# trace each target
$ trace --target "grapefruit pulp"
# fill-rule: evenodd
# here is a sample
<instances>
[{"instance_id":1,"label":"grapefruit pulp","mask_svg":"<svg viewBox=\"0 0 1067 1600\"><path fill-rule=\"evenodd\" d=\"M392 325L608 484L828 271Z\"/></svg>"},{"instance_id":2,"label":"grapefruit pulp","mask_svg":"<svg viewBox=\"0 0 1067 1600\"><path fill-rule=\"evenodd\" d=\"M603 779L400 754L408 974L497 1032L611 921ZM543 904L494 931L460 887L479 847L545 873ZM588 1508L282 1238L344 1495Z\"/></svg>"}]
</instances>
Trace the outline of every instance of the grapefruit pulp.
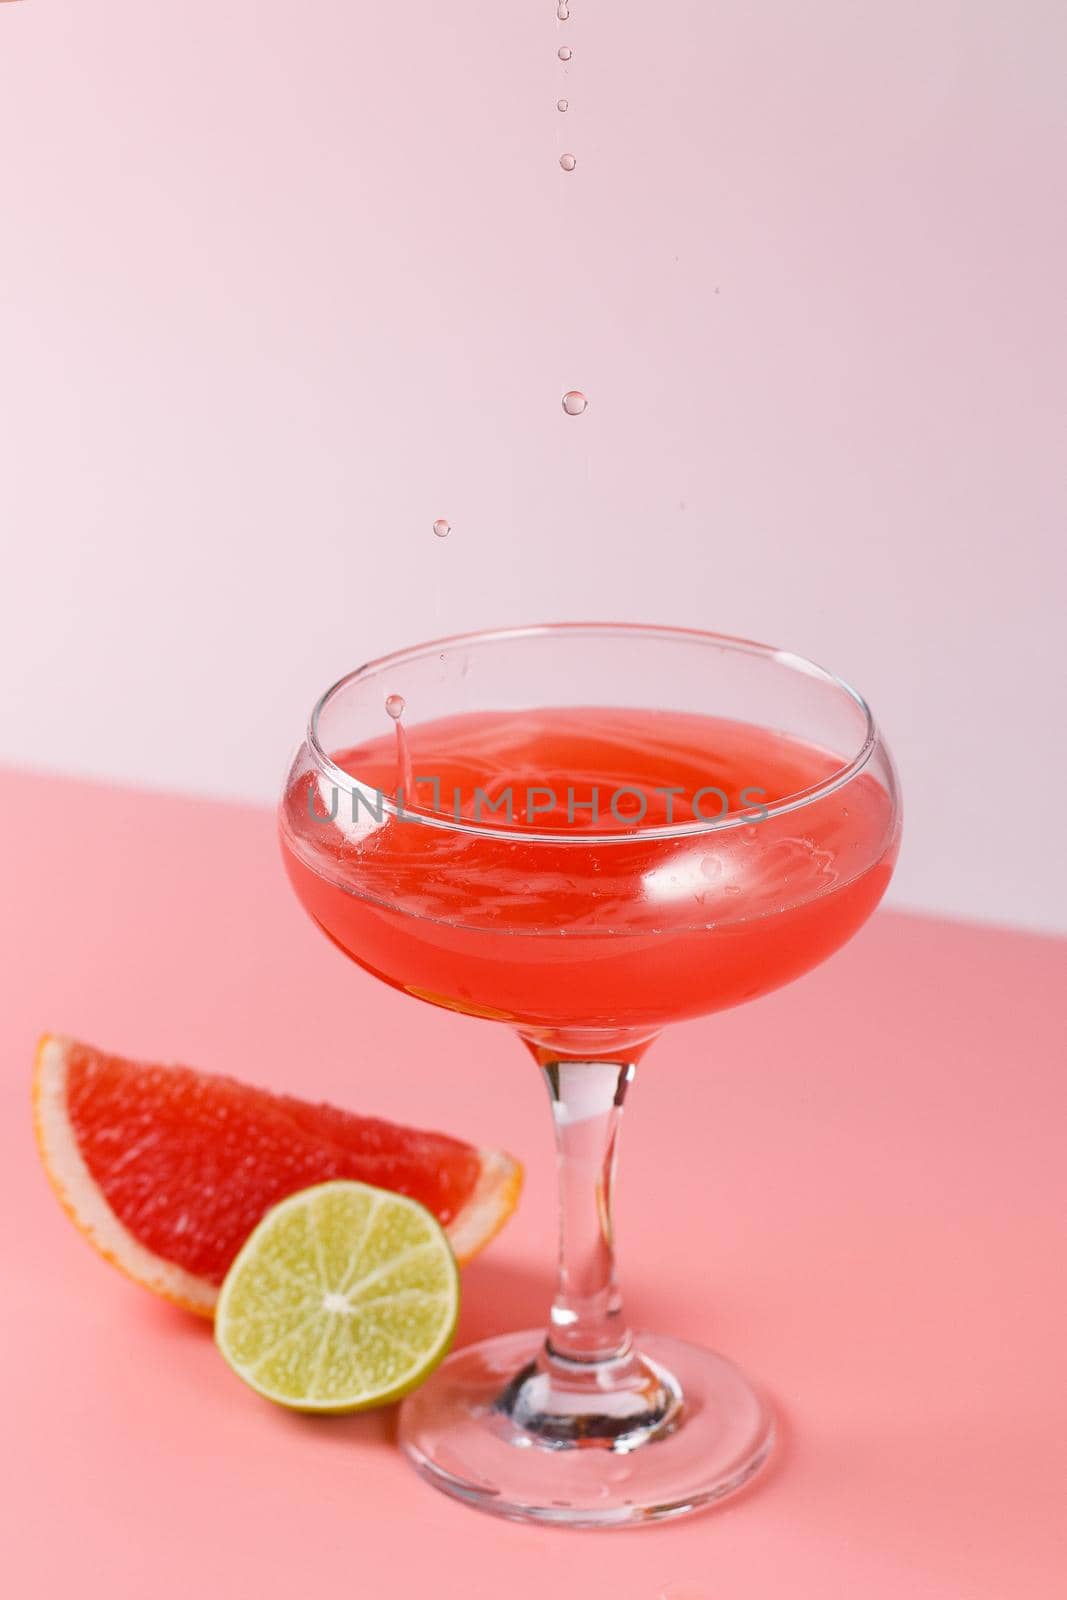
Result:
<instances>
[{"instance_id":1,"label":"grapefruit pulp","mask_svg":"<svg viewBox=\"0 0 1067 1600\"><path fill-rule=\"evenodd\" d=\"M64 1209L96 1249L137 1281L190 1310L211 1317L225 1273L252 1230L270 1208L300 1189L337 1179L356 1180L408 1196L424 1205L442 1224L460 1264L478 1252L506 1220L517 1202L522 1170L510 1156L457 1140L285 1096L184 1067L135 1063L61 1036L45 1035L38 1046L34 1077L34 1115L38 1144L49 1179Z\"/></svg>"}]
</instances>

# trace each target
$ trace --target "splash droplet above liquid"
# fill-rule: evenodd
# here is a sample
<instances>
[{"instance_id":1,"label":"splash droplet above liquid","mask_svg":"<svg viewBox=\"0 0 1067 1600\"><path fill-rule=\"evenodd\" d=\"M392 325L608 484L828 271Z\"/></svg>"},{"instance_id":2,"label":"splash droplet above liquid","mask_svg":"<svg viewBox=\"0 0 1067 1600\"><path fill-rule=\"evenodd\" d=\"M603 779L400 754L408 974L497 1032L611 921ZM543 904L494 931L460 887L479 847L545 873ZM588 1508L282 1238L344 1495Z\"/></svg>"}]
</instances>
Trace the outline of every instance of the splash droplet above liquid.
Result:
<instances>
[{"instance_id":1,"label":"splash droplet above liquid","mask_svg":"<svg viewBox=\"0 0 1067 1600\"><path fill-rule=\"evenodd\" d=\"M558 20L564 22L569 20L570 14L569 7L566 0L559 0L556 13Z\"/></svg>"},{"instance_id":2,"label":"splash droplet above liquid","mask_svg":"<svg viewBox=\"0 0 1067 1600\"><path fill-rule=\"evenodd\" d=\"M562 399L562 406L565 413L570 416L579 416L586 410L588 403L586 396L580 391L575 390L566 392Z\"/></svg>"},{"instance_id":3,"label":"splash droplet above liquid","mask_svg":"<svg viewBox=\"0 0 1067 1600\"><path fill-rule=\"evenodd\" d=\"M565 113L569 108L569 102L566 98L562 98L557 101L557 110L562 113Z\"/></svg>"},{"instance_id":4,"label":"splash droplet above liquid","mask_svg":"<svg viewBox=\"0 0 1067 1600\"><path fill-rule=\"evenodd\" d=\"M447 538L451 531L451 525L445 518L439 518L433 522L433 531L436 536L441 539Z\"/></svg>"},{"instance_id":5,"label":"splash droplet above liquid","mask_svg":"<svg viewBox=\"0 0 1067 1600\"><path fill-rule=\"evenodd\" d=\"M557 52L558 58L564 62L570 61L572 57L572 49L567 46L561 46Z\"/></svg>"},{"instance_id":6,"label":"splash droplet above liquid","mask_svg":"<svg viewBox=\"0 0 1067 1600\"><path fill-rule=\"evenodd\" d=\"M398 694L391 694L386 698L385 708L389 716L395 721L399 721L403 714L406 706L405 698Z\"/></svg>"},{"instance_id":7,"label":"splash droplet above liquid","mask_svg":"<svg viewBox=\"0 0 1067 1600\"><path fill-rule=\"evenodd\" d=\"M573 171L576 165L576 159L574 154L566 153L560 156L560 166L565 172L569 172Z\"/></svg>"}]
</instances>

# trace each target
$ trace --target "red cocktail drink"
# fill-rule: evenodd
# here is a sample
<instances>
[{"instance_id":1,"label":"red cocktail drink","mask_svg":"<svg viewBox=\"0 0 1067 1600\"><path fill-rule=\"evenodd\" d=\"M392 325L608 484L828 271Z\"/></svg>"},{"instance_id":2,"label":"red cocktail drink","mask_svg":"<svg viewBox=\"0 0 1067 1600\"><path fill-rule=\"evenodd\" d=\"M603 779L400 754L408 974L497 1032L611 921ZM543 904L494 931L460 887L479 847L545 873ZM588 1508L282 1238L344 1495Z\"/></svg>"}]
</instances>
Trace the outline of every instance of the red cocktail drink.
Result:
<instances>
[{"instance_id":1,"label":"red cocktail drink","mask_svg":"<svg viewBox=\"0 0 1067 1600\"><path fill-rule=\"evenodd\" d=\"M404 770L394 729L353 748L332 752L336 781L311 767L295 775L283 807L286 866L302 904L336 944L378 977L426 1001L513 1024L538 1040L550 1033L563 1050L574 1035L586 1057L603 1029L609 1054L621 1035L653 1033L667 1023L728 1007L776 988L825 959L866 920L889 880L896 847L894 812L887 791L869 777L783 815L771 808L830 781L842 762L822 749L756 726L697 714L596 707L464 714L410 725L403 737L413 780L397 806ZM432 819L485 824L477 833L426 825ZM713 818L729 824L705 833L701 824ZM672 837L649 835L674 826Z\"/></svg>"}]
</instances>

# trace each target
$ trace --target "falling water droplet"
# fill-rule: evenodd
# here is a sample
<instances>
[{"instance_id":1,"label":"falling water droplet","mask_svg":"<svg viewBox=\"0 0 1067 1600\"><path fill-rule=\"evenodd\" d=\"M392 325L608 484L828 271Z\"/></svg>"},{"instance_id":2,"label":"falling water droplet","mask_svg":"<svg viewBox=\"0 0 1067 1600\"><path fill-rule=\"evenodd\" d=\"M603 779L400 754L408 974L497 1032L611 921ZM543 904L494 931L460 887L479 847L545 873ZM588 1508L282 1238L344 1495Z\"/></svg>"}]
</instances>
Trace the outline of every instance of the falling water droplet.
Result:
<instances>
[{"instance_id":1,"label":"falling water droplet","mask_svg":"<svg viewBox=\"0 0 1067 1600\"><path fill-rule=\"evenodd\" d=\"M439 518L433 522L433 531L436 536L441 539L447 538L451 531L451 525L447 519Z\"/></svg>"},{"instance_id":2,"label":"falling water droplet","mask_svg":"<svg viewBox=\"0 0 1067 1600\"><path fill-rule=\"evenodd\" d=\"M557 110L562 113L565 113L569 108L569 102L566 98L562 98L557 101Z\"/></svg>"},{"instance_id":3,"label":"falling water droplet","mask_svg":"<svg viewBox=\"0 0 1067 1600\"><path fill-rule=\"evenodd\" d=\"M566 153L560 156L560 165L563 170L567 172L573 171L576 166L576 159L574 154Z\"/></svg>"},{"instance_id":4,"label":"falling water droplet","mask_svg":"<svg viewBox=\"0 0 1067 1600\"><path fill-rule=\"evenodd\" d=\"M586 396L580 391L575 390L566 392L562 399L562 408L568 416L579 416L586 410L588 403Z\"/></svg>"},{"instance_id":5,"label":"falling water droplet","mask_svg":"<svg viewBox=\"0 0 1067 1600\"><path fill-rule=\"evenodd\" d=\"M572 56L572 49L568 46L564 45L559 48L557 52L558 58L562 61L566 62L571 60Z\"/></svg>"},{"instance_id":6,"label":"falling water droplet","mask_svg":"<svg viewBox=\"0 0 1067 1600\"><path fill-rule=\"evenodd\" d=\"M404 712L406 704L404 697L398 694L391 694L386 698L385 708L389 716L395 721L399 721Z\"/></svg>"},{"instance_id":7,"label":"falling water droplet","mask_svg":"<svg viewBox=\"0 0 1067 1600\"><path fill-rule=\"evenodd\" d=\"M569 7L566 0L559 0L556 13L558 20L564 22L568 20L570 16Z\"/></svg>"}]
</instances>

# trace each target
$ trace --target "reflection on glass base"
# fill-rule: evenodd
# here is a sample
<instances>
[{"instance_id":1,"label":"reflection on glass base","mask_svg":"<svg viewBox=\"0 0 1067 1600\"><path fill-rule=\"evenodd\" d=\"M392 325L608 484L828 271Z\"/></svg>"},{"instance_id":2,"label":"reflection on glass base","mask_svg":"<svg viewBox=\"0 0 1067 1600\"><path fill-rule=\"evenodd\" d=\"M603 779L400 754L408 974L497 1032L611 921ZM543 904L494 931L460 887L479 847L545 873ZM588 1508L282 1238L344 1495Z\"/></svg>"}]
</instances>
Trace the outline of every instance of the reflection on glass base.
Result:
<instances>
[{"instance_id":1,"label":"reflection on glass base","mask_svg":"<svg viewBox=\"0 0 1067 1600\"><path fill-rule=\"evenodd\" d=\"M638 1430L622 1433L589 1417L577 1440L538 1436L519 1421L513 1397L530 1382L541 1361L545 1335L540 1331L500 1336L455 1352L401 1407L400 1442L421 1475L445 1493L498 1516L569 1526L620 1526L682 1516L712 1504L743 1486L767 1460L774 1438L774 1421L765 1403L731 1363L712 1352L669 1338L641 1335L635 1341L646 1368L657 1373L665 1391L683 1396L666 1425L644 1434Z\"/></svg>"}]
</instances>

